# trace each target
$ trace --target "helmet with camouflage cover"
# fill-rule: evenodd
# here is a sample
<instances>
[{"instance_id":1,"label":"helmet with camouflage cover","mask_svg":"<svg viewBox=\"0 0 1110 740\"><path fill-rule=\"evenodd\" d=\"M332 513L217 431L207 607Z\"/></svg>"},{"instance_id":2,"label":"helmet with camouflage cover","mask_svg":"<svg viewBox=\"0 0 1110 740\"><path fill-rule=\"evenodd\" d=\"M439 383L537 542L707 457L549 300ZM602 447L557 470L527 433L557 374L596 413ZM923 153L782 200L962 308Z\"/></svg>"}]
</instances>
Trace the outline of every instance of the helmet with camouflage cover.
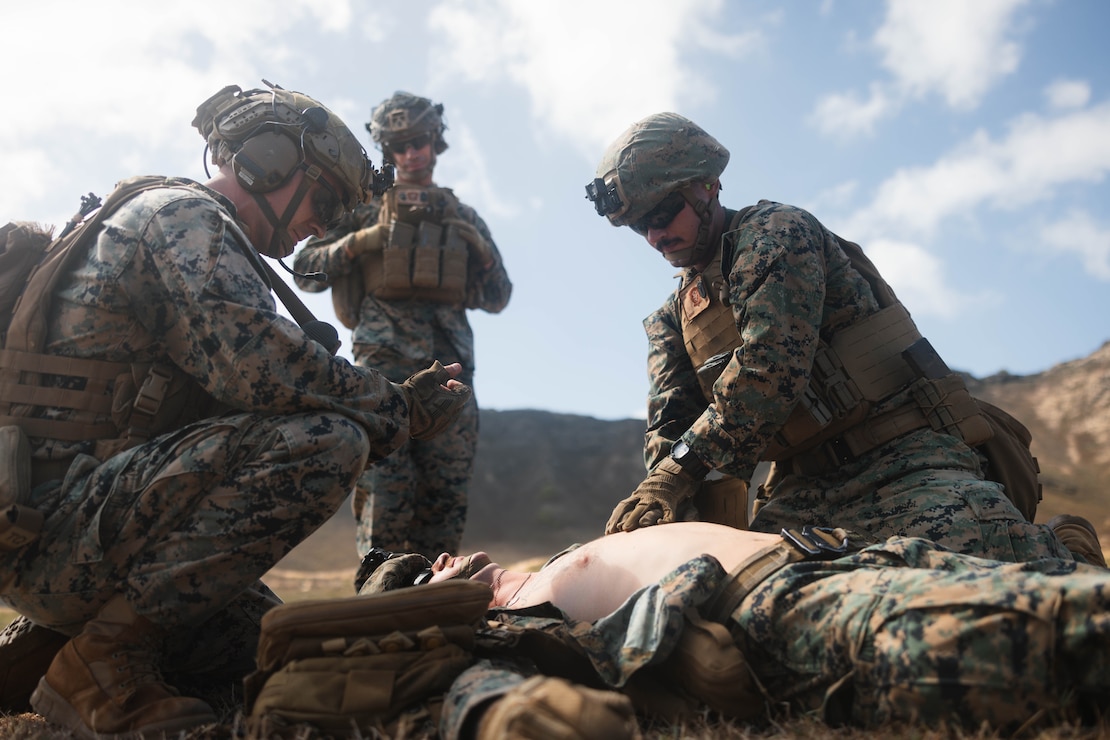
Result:
<instances>
[{"instance_id":1,"label":"helmet with camouflage cover","mask_svg":"<svg viewBox=\"0 0 1110 740\"><path fill-rule=\"evenodd\" d=\"M286 256L292 248L286 226L313 181L322 181L330 190L332 186L320 177L326 173L343 191L336 194L344 211L350 209L387 189L392 181L388 172L384 174L375 170L363 147L341 119L317 101L301 93L283 89L264 80L269 89L243 90L237 85L227 86L200 105L192 123L205 139L214 165L229 166L244 189L253 194L275 227L275 241L262 252L271 256ZM281 188L300 169L308 176L283 219L278 220L268 205L262 205L261 195Z\"/></svg>"},{"instance_id":2,"label":"helmet with camouflage cover","mask_svg":"<svg viewBox=\"0 0 1110 740\"><path fill-rule=\"evenodd\" d=\"M423 135L429 135L433 143L435 155L446 151L447 145L443 138L443 133L446 128L443 118L443 103L433 104L430 99L402 91L396 91L393 95L376 106L372 112L370 121L366 125L372 139L382 151L386 162L393 162L390 149L398 144Z\"/></svg>"},{"instance_id":3,"label":"helmet with camouflage cover","mask_svg":"<svg viewBox=\"0 0 1110 740\"><path fill-rule=\"evenodd\" d=\"M607 148L596 170L596 179L586 189L599 214L605 216L616 226L629 225L644 216L666 196L695 182L716 180L723 172L729 160L729 151L700 127L688 119L675 113L665 112L649 116L631 125Z\"/></svg>"},{"instance_id":4,"label":"helmet with camouflage cover","mask_svg":"<svg viewBox=\"0 0 1110 740\"><path fill-rule=\"evenodd\" d=\"M729 151L697 124L676 113L664 112L651 115L631 125L607 148L596 170L595 179L586 186L587 198L593 202L598 214L606 217L615 226L634 225L672 193L679 192L693 205L702 221L696 252L700 254L707 248L709 215L704 204L697 204L686 192L687 186L698 182L711 183L719 178L729 162ZM687 259L684 264L693 264Z\"/></svg>"}]
</instances>

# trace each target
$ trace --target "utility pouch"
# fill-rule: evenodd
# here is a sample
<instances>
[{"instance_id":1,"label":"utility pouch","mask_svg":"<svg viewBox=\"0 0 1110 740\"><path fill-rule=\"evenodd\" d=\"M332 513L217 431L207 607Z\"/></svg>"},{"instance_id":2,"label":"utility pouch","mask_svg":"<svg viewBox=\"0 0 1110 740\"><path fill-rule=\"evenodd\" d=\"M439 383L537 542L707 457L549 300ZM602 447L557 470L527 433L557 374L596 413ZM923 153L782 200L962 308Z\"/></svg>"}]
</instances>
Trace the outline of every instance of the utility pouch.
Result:
<instances>
[{"instance_id":1,"label":"utility pouch","mask_svg":"<svg viewBox=\"0 0 1110 740\"><path fill-rule=\"evenodd\" d=\"M729 476L719 478L703 480L691 500L698 513L699 521L710 522L739 529L748 529L748 482Z\"/></svg>"},{"instance_id":2,"label":"utility pouch","mask_svg":"<svg viewBox=\"0 0 1110 740\"><path fill-rule=\"evenodd\" d=\"M257 670L244 680L250 738L297 738L310 736L306 726L335 737L370 736L383 727L393 736L393 724L402 713L435 707L458 675L472 664L475 635L492 597L488 585L468 580L453 580L375 594L336 599L297 602L278 606L263 615L258 647Z\"/></svg>"},{"instance_id":3,"label":"utility pouch","mask_svg":"<svg viewBox=\"0 0 1110 740\"><path fill-rule=\"evenodd\" d=\"M31 461L29 441L20 427L12 425L0 427L0 551L14 551L37 539L43 523L42 513L25 505L31 491Z\"/></svg>"},{"instance_id":4,"label":"utility pouch","mask_svg":"<svg viewBox=\"0 0 1110 740\"><path fill-rule=\"evenodd\" d=\"M962 377L954 372L940 378L920 378L911 385L910 393L931 428L935 431L955 436L974 448L993 437L993 430L975 400L968 391Z\"/></svg>"},{"instance_id":5,"label":"utility pouch","mask_svg":"<svg viewBox=\"0 0 1110 740\"><path fill-rule=\"evenodd\" d=\"M693 608L685 613L684 629L678 643L663 666L673 679L673 685L681 687L684 694L688 694L725 716L743 721L758 718L764 714L765 699L744 655L736 645L728 629L721 624L703 619Z\"/></svg>"}]
</instances>

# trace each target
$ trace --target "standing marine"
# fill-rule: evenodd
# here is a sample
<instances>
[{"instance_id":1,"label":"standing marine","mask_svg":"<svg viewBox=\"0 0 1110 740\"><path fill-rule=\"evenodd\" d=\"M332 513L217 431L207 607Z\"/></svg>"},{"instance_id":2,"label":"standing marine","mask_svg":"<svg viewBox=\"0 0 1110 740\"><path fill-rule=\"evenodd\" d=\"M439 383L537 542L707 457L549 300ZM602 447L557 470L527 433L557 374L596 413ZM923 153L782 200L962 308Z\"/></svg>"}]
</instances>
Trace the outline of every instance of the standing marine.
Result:
<instances>
[{"instance_id":1,"label":"standing marine","mask_svg":"<svg viewBox=\"0 0 1110 740\"><path fill-rule=\"evenodd\" d=\"M310 292L331 288L336 315L352 333L352 352L356 364L374 368L391 379L402 380L435 360L463 365L459 380L472 386L475 366L474 338L466 312L472 308L498 314L509 302L512 287L500 253L484 221L473 208L459 201L451 189L437 185L432 178L438 155L445 151L443 105L400 90L375 107L367 127L385 162L396 167L396 185L378 201L360 206L323 238L310 240L295 257L295 271L317 277L297 277L297 287ZM360 558L373 547L423 553L429 557L458 548L466 522L468 491L478 439L479 409L473 395L449 433L430 440L413 440L365 471L357 483L352 502L357 524L356 544Z\"/></svg>"}]
</instances>

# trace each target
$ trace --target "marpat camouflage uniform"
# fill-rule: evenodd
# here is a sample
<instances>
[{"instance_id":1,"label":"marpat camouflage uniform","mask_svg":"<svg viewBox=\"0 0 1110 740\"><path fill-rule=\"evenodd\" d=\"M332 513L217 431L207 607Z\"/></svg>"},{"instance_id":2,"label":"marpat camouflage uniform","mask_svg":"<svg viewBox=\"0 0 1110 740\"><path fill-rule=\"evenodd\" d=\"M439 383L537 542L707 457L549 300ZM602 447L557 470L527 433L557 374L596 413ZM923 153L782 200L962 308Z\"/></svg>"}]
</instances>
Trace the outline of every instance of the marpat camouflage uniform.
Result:
<instances>
[{"instance_id":1,"label":"marpat camouflage uniform","mask_svg":"<svg viewBox=\"0 0 1110 740\"><path fill-rule=\"evenodd\" d=\"M730 308L717 303L708 310L731 310L743 342L714 386L714 403L707 405L683 340L679 291L643 322L649 341L648 371L650 382L645 458L649 470L670 452L673 443L689 430L698 456L712 469L748 481L773 436L782 427L809 382L818 341L879 310L879 304L865 278L853 266L833 235L804 210L764 200L754 207L737 231L724 234L722 247L732 245L732 262L721 267L727 279ZM823 520L834 520L879 539L894 535L923 536L960 552L1003 560L1023 561L1046 556L1070 556L1047 527L1028 523L994 482L983 480L980 455L955 437L925 428L903 435L838 467L826 465L818 474L787 473L779 476L761 493L762 505L749 525L752 530L770 532ZM900 391L871 410L871 418L911 402L908 391ZM725 223L730 224L737 212L726 210Z\"/></svg>"},{"instance_id":2,"label":"marpat camouflage uniform","mask_svg":"<svg viewBox=\"0 0 1110 740\"><path fill-rule=\"evenodd\" d=\"M442 552L458 552L466 518L468 489L478 437L479 413L475 394L449 431L430 440L410 440L386 459L366 469L356 487L352 504L357 523L356 546L360 557L374 547L403 552L419 552L432 559ZM475 227L496 254L496 262L489 270L468 270L465 304L448 304L417 300L384 300L368 294L362 299L357 326L353 329L352 351L356 364L373 368L399 383L438 359L443 365L458 361L463 369L457 379L473 387L475 365L473 333L465 311L470 308L498 314L509 302L512 285L488 228L473 208L458 202L458 216ZM336 240L378 222L380 203L376 202L360 206L323 240L312 239L295 255L295 269L300 273L323 272L332 280L359 268ZM313 292L325 290L331 284L297 278L298 287Z\"/></svg>"},{"instance_id":3,"label":"marpat camouflage uniform","mask_svg":"<svg viewBox=\"0 0 1110 740\"><path fill-rule=\"evenodd\" d=\"M1047 559L1019 565L959 555L921 538L894 538L835 560L797 563L785 566L754 589L737 607L728 626L773 704L786 704L792 714L813 714L826 721L873 727L892 722L949 721L972 729L984 722L1000 730L1013 730L1032 718L1054 721L1106 704L1110 689L1110 572L1066 559ZM681 636L684 609L704 604L727 576L716 560L706 554L679 567L661 581L634 594L616 612L593 623L575 622L548 604L523 611L493 610L489 616L517 628L540 630L559 637L588 658L596 675L593 682L621 691L640 669L663 662ZM482 661L462 674L447 695L440 727L443 738L457 738L474 713L537 671L529 660L506 658Z\"/></svg>"},{"instance_id":4,"label":"marpat camouflage uniform","mask_svg":"<svg viewBox=\"0 0 1110 740\"><path fill-rule=\"evenodd\" d=\"M256 251L236 221L230 200L199 184L180 179L177 186L144 191L118 209L59 285L51 303L45 353L126 363L160 362L182 371L193 383L192 410L217 410L210 416L180 426L102 461L93 457L94 443L32 439L33 466L73 459L64 480L47 480L35 486L28 504L47 515L40 538L19 550L0 553L0 600L35 622L74 636L113 594L121 590L137 613L166 628L171 637L165 669L168 674L252 665L259 616L277 600L257 579L339 508L367 461L383 458L408 438L409 408L401 389L379 374L334 357L277 312Z\"/></svg>"}]
</instances>

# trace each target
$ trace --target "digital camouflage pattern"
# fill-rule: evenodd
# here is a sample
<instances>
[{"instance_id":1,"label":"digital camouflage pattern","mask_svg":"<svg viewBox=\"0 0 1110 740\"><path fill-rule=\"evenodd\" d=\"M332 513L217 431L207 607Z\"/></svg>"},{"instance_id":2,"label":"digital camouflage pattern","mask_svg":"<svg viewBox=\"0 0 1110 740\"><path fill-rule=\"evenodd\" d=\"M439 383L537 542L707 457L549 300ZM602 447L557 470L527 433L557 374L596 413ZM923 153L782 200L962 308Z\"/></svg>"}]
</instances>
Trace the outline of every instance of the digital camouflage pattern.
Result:
<instances>
[{"instance_id":1,"label":"digital camouflage pattern","mask_svg":"<svg viewBox=\"0 0 1110 740\"><path fill-rule=\"evenodd\" d=\"M203 186L185 181L181 186L148 190L121 206L58 288L49 320L46 348L48 354L135 363L160 362L181 370L223 415L196 421L100 462L89 454L92 446L31 438L34 459L73 460L65 479L39 483L29 503L47 515L40 538L20 551L0 554L0 600L39 624L73 635L120 589L139 614L184 637L240 599L269 568L338 509L366 462L387 455L407 438L409 408L401 389L383 376L333 356L277 312L255 250L235 220L232 203ZM224 624L231 642L242 632ZM227 654L243 654L232 645Z\"/></svg>"},{"instance_id":2,"label":"digital camouflage pattern","mask_svg":"<svg viewBox=\"0 0 1110 740\"><path fill-rule=\"evenodd\" d=\"M879 305L865 278L853 267L834 235L805 210L764 200L755 206L736 231L724 234L721 251L733 258L721 267L727 279L729 307L715 302L708 310L731 310L742 342L713 387L714 402L707 406L682 337L680 296L677 291L643 323L649 340L648 372L650 380L645 456L648 469L654 468L681 436L708 466L742 480L749 480L774 434L781 428L808 385L819 340L879 310ZM761 493L761 506L749 525L752 530L773 532L819 520L836 520L881 539L895 534L931 538L957 551L1002 560L1020 560L1068 554L1048 528L1027 523L996 483L983 480L979 455L955 437L924 428L898 438L838 468L826 465L823 475L800 475L783 466ZM872 417L912 402L905 390L874 406ZM737 212L726 210L726 223L731 223Z\"/></svg>"},{"instance_id":3,"label":"digital camouflage pattern","mask_svg":"<svg viewBox=\"0 0 1110 740\"><path fill-rule=\"evenodd\" d=\"M375 546L394 551L419 552L432 559L442 552L457 552L466 519L468 489L478 437L478 408L475 394L451 429L431 440L410 440L385 460L366 469L354 493L353 506L357 522L356 546L360 557ZM459 202L458 216L475 226L497 256L490 270L472 269L468 272L465 304L457 305L415 300L385 300L366 294L361 303L358 323L352 334L352 354L357 364L372 368L399 382L438 359L443 365L458 361L463 369L457 379L473 387L475 364L473 332L465 312L470 308L498 314L509 303L512 285L488 228L473 208ZM330 280L323 283L297 278L297 286L315 293L326 289L336 280L361 267L345 253L342 240L346 235L378 223L380 205L376 202L359 207L323 239L311 239L295 256L294 267L300 273L324 272Z\"/></svg>"},{"instance_id":4,"label":"digital camouflage pattern","mask_svg":"<svg viewBox=\"0 0 1110 740\"><path fill-rule=\"evenodd\" d=\"M973 729L982 722L1011 732L1029 720L1077 719L1076 710L1104 706L1110 691L1110 576L1105 569L1054 558L1016 564L960 556L924 539L895 538L835 561L790 565L755 589L734 613L733 634L770 694L802 712L819 712L827 722L843 720L866 726L921 719L947 720Z\"/></svg>"},{"instance_id":5,"label":"digital camouflage pattern","mask_svg":"<svg viewBox=\"0 0 1110 740\"><path fill-rule=\"evenodd\" d=\"M767 692L768 706L786 705L792 714L813 714L830 723L846 722L869 727L891 722L948 721L975 729L982 722L1010 731L1033 717L1052 720L1054 711L1071 716L1086 702L1104 703L1110 691L1110 573L1066 559L1047 559L1025 564L1009 564L960 555L920 538L895 538L836 560L789 564L760 584L735 610L729 628ZM514 628L545 631L587 656L599 682L617 691L627 686L638 671L664 660L681 635L683 610L704 604L727 576L715 558L706 555L687 562L657 584L637 592L614 613L594 623L574 622L552 607L524 611L492 610L489 616ZM440 728L443 738L456 738L484 703L503 695L537 671L529 660L505 654L478 663L459 677L445 699ZM652 715L652 706L640 706L637 710Z\"/></svg>"}]
</instances>

